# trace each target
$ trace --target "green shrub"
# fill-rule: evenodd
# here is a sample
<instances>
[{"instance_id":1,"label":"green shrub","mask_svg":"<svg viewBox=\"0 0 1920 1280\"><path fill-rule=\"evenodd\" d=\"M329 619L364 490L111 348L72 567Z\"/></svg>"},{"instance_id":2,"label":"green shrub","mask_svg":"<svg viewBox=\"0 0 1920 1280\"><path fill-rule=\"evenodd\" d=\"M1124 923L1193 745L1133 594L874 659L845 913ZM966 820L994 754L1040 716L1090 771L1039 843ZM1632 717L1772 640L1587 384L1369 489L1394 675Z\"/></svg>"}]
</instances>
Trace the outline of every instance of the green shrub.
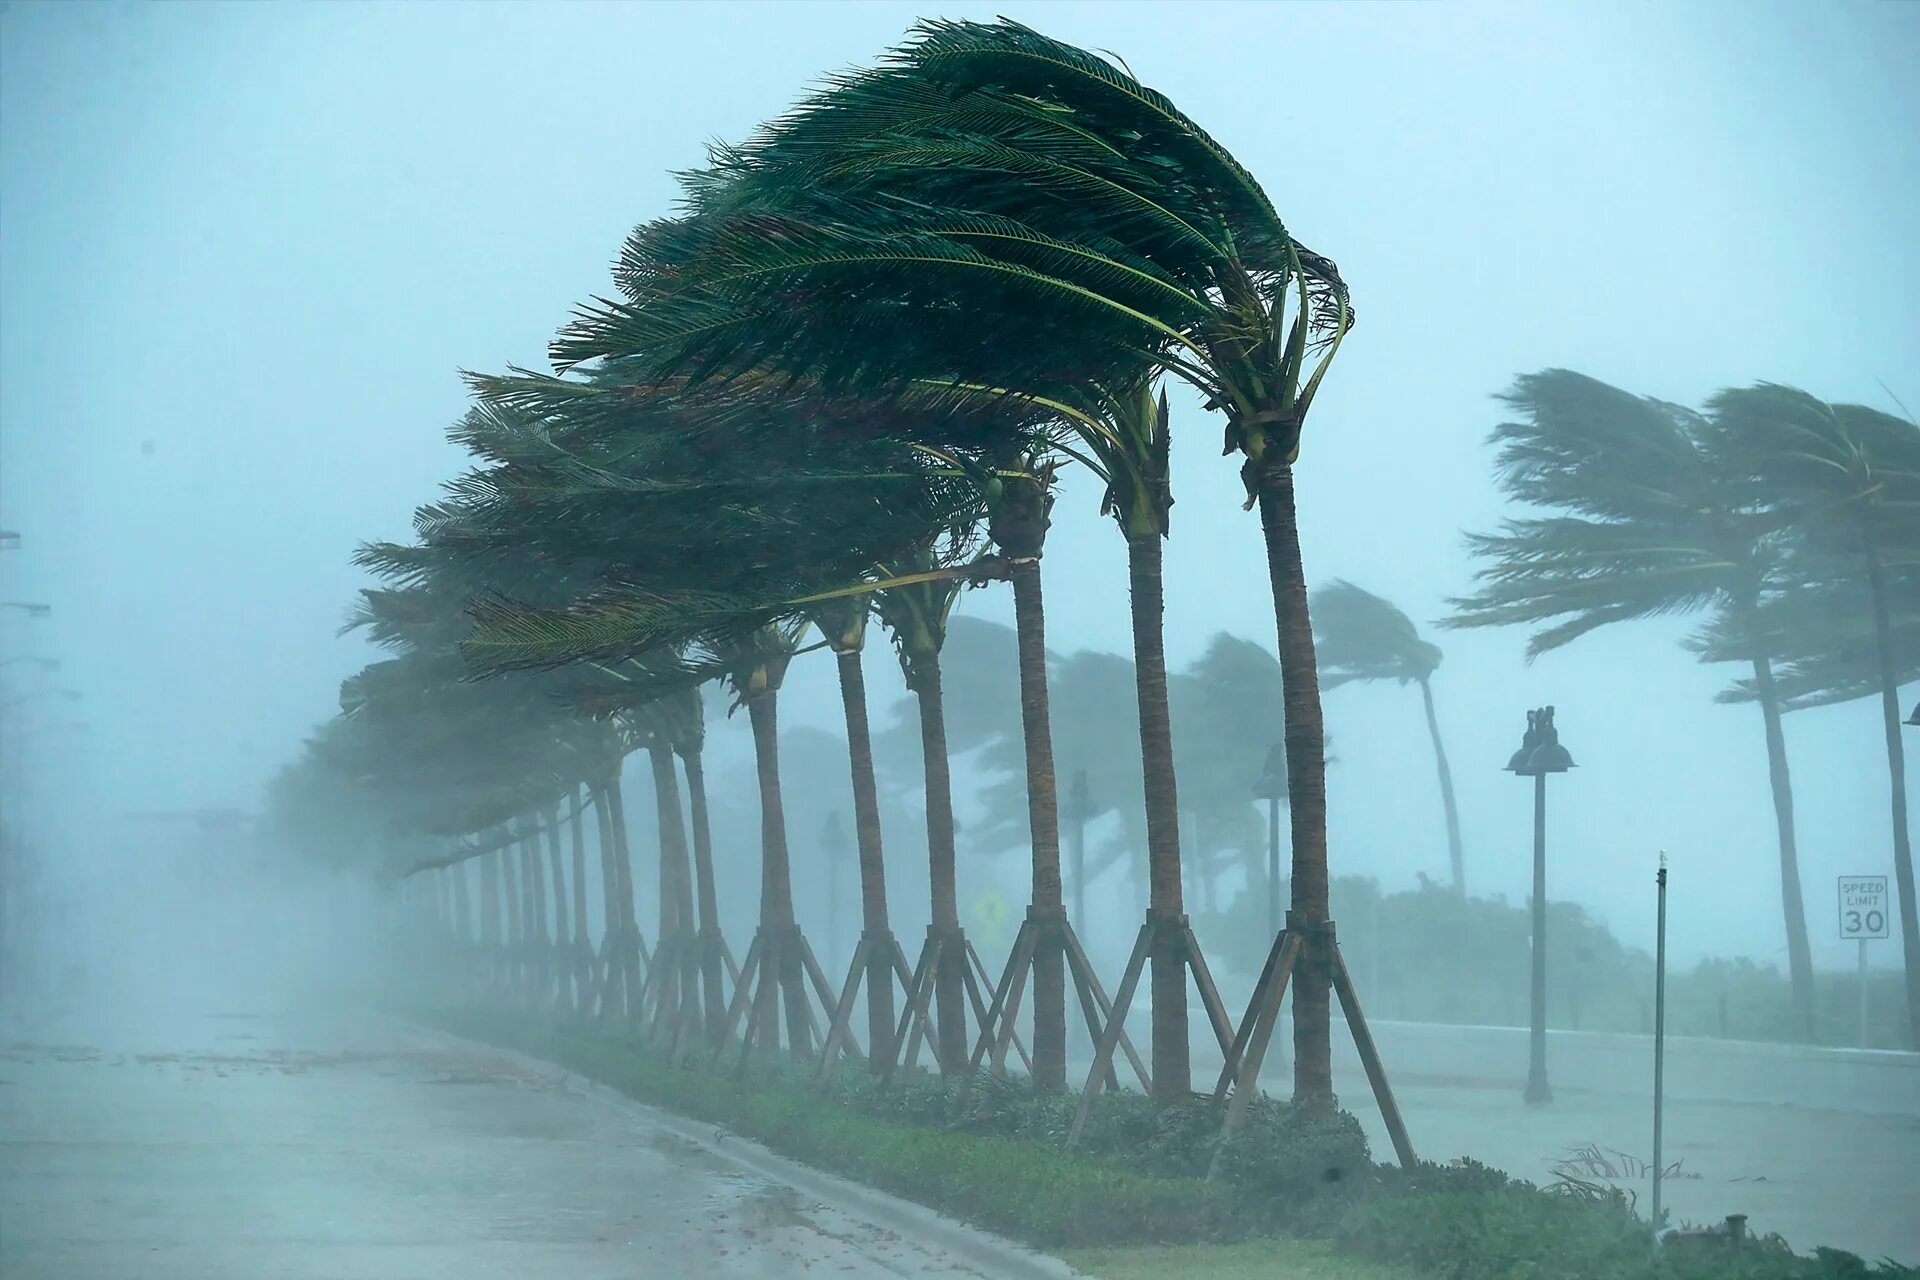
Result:
<instances>
[{"instance_id":1,"label":"green shrub","mask_svg":"<svg viewBox=\"0 0 1920 1280\"><path fill-rule=\"evenodd\" d=\"M1657 1247L1647 1224L1633 1216L1622 1200L1599 1201L1541 1192L1517 1183L1500 1189L1403 1191L1369 1200L1348 1212L1332 1235L1342 1251L1381 1261L1415 1267L1441 1280L1847 1280L1852 1277L1913 1277L1916 1270L1889 1263L1870 1268L1854 1255L1824 1248L1811 1257L1794 1254L1777 1236L1749 1241L1737 1250L1718 1240L1684 1241Z\"/></svg>"}]
</instances>

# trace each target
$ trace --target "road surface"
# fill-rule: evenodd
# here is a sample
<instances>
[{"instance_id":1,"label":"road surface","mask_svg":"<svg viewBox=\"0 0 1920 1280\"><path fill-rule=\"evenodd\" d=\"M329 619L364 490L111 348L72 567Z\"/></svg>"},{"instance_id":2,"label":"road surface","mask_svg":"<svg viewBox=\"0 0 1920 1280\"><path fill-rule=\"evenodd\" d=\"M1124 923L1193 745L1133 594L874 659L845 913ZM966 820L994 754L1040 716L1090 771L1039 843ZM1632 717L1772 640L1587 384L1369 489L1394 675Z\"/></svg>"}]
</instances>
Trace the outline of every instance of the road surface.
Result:
<instances>
[{"instance_id":1,"label":"road surface","mask_svg":"<svg viewBox=\"0 0 1920 1280\"><path fill-rule=\"evenodd\" d=\"M737 1166L724 1156L640 1116L569 1088L556 1073L433 1041L378 1020L296 1022L238 1013L133 1035L60 1036L63 1042L0 1045L0 1274L11 1280L512 1280L627 1280L687 1277L977 1278L987 1273L967 1262Z\"/></svg>"}]
</instances>

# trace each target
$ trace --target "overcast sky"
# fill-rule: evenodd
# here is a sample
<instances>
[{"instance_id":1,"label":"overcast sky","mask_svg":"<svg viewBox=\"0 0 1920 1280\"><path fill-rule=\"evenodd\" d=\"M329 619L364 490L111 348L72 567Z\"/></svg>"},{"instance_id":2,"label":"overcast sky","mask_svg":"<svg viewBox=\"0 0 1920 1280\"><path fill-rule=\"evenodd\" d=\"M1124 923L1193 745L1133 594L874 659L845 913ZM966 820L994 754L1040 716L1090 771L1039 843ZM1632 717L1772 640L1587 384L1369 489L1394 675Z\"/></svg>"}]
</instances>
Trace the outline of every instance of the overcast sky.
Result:
<instances>
[{"instance_id":1,"label":"overcast sky","mask_svg":"<svg viewBox=\"0 0 1920 1280\"><path fill-rule=\"evenodd\" d=\"M608 267L625 232L671 207L673 171L698 164L706 140L737 139L832 69L872 58L922 14L1019 17L1058 37L1115 53L1217 135L1260 177L1296 235L1341 263L1361 319L1317 402L1301 466L1303 538L1310 579L1350 578L1429 621L1470 581L1461 535L1502 517L1484 442L1512 376L1556 364L1681 403L1757 378L1794 383L1828 399L1919 405L1920 4L995 4L3 5L0 9L0 520L26 543L0 556L0 598L50 601L51 620L0 615L0 653L55 653L87 698L88 736L60 759L85 773L90 857L114 858L117 810L260 803L259 787L334 706L338 681L370 656L334 632L361 577L347 562L357 541L408 536L410 515L461 462L441 434L464 407L457 371L536 363L572 304L609 289ZM1436 691L1460 786L1471 885L1521 898L1528 880L1529 788L1500 771L1532 706L1551 701L1580 769L1552 784L1553 895L1585 902L1633 942L1649 940L1655 851L1673 854L1682 957L1710 950L1783 959L1774 843L1758 712L1710 702L1733 671L1701 667L1674 645L1681 623L1611 629L1527 667L1522 632L1448 633ZM1334 868L1400 884L1446 871L1435 786L1416 694L1390 685L1328 695ZM1213 417L1176 398L1175 526L1168 559L1168 650L1180 664L1222 628L1271 643L1272 614L1257 533ZM1886 764L1875 705L1865 701L1788 720L1810 923L1821 963L1851 959L1834 937L1833 876L1890 871ZM1053 647L1127 649L1123 546L1079 480L1067 484L1047 557ZM818 660L796 669L793 715L832 724L831 670ZM966 611L1010 618L1005 593L973 592ZM875 701L898 691L876 648Z\"/></svg>"}]
</instances>

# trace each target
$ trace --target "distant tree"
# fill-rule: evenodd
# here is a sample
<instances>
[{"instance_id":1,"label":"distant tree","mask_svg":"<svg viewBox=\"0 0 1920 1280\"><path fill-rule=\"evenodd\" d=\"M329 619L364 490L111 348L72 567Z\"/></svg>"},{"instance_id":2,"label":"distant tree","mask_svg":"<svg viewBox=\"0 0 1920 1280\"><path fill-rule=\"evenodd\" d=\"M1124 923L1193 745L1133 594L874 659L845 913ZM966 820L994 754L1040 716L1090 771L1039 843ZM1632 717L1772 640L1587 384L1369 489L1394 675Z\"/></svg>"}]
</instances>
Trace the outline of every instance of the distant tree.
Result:
<instances>
[{"instance_id":1,"label":"distant tree","mask_svg":"<svg viewBox=\"0 0 1920 1280\"><path fill-rule=\"evenodd\" d=\"M1896 613L1913 609L1915 570L1920 569L1920 425L1861 405L1826 403L1802 391L1772 383L1720 392L1708 404L1716 429L1791 519L1802 545L1793 565L1803 574L1793 602L1775 615L1775 621L1822 617L1820 606L1852 607L1840 615L1871 627L1874 676L1871 687L1879 695L1889 768L1893 859L1899 899L1911 1045L1920 1050L1920 923L1917 919L1898 686L1912 655L1902 651ZM1800 658L1795 680L1837 680L1836 691L1862 687L1833 649L1818 650L1804 643L1811 632L1784 632L1784 656Z\"/></svg>"},{"instance_id":2,"label":"distant tree","mask_svg":"<svg viewBox=\"0 0 1920 1280\"><path fill-rule=\"evenodd\" d=\"M1316 646L1323 672L1323 687L1330 689L1351 681L1391 680L1419 685L1437 768L1446 826L1452 886L1456 893L1465 893L1464 864L1459 820L1452 779L1436 715L1430 680L1444 656L1438 646L1421 638L1413 622L1392 603L1341 579L1312 593Z\"/></svg>"}]
</instances>

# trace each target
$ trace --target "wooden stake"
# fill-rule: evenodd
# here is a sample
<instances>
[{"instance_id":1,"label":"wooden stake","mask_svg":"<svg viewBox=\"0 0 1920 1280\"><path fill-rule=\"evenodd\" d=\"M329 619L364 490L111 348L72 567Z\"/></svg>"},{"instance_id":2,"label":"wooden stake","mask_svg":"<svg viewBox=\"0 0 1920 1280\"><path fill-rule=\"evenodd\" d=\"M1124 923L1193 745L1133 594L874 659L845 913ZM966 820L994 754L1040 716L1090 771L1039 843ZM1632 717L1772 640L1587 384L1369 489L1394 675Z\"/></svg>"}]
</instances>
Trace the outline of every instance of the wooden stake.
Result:
<instances>
[{"instance_id":1,"label":"wooden stake","mask_svg":"<svg viewBox=\"0 0 1920 1280\"><path fill-rule=\"evenodd\" d=\"M1092 1069L1084 1086L1074 1122L1070 1130L1066 1145L1070 1149L1076 1144L1111 1065L1112 1057L1124 1032L1123 1024L1145 965L1154 925L1148 920L1141 928L1122 979L1115 1002L1099 1037Z\"/></svg>"}]
</instances>

